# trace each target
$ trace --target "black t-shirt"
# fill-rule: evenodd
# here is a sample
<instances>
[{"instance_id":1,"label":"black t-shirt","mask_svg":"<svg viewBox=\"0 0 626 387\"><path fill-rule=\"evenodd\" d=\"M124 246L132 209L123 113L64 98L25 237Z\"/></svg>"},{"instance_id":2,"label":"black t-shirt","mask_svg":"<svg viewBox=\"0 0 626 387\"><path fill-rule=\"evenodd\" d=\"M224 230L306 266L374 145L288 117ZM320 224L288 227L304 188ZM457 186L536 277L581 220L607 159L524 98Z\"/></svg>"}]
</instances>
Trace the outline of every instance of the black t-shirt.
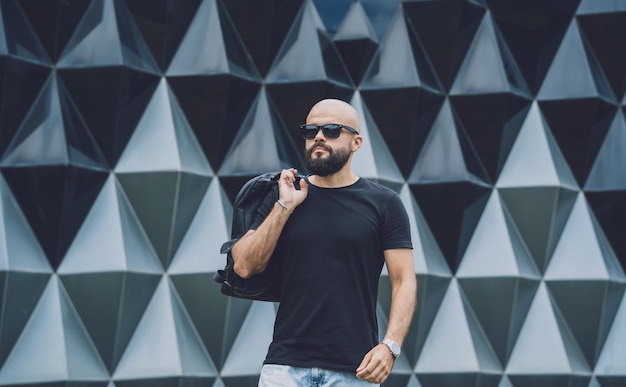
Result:
<instances>
[{"instance_id":1,"label":"black t-shirt","mask_svg":"<svg viewBox=\"0 0 626 387\"><path fill-rule=\"evenodd\" d=\"M355 184L340 188L322 188L310 184L307 198L291 215L279 239L274 256L282 256L280 268L283 292L275 323L273 340L264 363L289 365L296 367L313 367L350 372L354 372L367 352L379 342L376 315L376 306L379 277L384 263L384 249L412 248L409 223L405 208L397 194L391 189L360 178ZM271 209L273 201L261 209L263 218Z\"/></svg>"}]
</instances>

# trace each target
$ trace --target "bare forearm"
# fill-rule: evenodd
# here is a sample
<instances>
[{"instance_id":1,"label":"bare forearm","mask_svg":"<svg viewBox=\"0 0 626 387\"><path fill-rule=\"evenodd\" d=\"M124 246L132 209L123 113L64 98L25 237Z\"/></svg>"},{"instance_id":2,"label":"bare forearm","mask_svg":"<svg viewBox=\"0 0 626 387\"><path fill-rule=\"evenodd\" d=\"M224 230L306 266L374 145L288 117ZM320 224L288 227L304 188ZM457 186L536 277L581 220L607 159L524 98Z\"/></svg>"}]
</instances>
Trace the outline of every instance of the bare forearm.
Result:
<instances>
[{"instance_id":1,"label":"bare forearm","mask_svg":"<svg viewBox=\"0 0 626 387\"><path fill-rule=\"evenodd\" d=\"M267 217L257 230L250 231L235 243L232 250L232 255L234 262L234 270L241 278L247 278L264 270L269 262L281 233L288 219L291 212L276 203Z\"/></svg>"},{"instance_id":2,"label":"bare forearm","mask_svg":"<svg viewBox=\"0 0 626 387\"><path fill-rule=\"evenodd\" d=\"M404 279L394 287L392 284L392 298L388 325L385 337L402 344L409 329L416 305L417 284L414 275Z\"/></svg>"}]
</instances>

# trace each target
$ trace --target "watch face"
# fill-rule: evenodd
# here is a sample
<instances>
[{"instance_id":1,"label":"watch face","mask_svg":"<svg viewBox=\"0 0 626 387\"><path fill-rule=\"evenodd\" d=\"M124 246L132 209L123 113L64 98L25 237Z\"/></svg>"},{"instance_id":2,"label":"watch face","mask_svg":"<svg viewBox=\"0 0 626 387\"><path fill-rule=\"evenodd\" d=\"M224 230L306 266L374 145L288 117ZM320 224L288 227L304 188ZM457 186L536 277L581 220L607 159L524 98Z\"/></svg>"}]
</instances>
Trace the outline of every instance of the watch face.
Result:
<instances>
[{"instance_id":1,"label":"watch face","mask_svg":"<svg viewBox=\"0 0 626 387\"><path fill-rule=\"evenodd\" d=\"M391 340L385 339L383 342L388 346L391 352L396 359L400 354L401 350L401 349L398 343L395 342Z\"/></svg>"}]
</instances>

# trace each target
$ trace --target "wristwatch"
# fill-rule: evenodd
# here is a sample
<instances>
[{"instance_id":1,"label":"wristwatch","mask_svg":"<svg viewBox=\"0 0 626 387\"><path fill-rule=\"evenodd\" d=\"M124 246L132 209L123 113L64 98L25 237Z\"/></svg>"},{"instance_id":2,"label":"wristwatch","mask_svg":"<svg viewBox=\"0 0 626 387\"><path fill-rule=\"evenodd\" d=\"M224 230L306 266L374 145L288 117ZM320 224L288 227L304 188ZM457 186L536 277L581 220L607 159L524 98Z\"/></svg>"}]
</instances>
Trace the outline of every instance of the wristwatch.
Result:
<instances>
[{"instance_id":1,"label":"wristwatch","mask_svg":"<svg viewBox=\"0 0 626 387\"><path fill-rule=\"evenodd\" d=\"M388 347L394 359L396 359L400 356L401 350L401 349L400 345L396 342L387 338L383 338L385 339L381 342L384 344Z\"/></svg>"}]
</instances>

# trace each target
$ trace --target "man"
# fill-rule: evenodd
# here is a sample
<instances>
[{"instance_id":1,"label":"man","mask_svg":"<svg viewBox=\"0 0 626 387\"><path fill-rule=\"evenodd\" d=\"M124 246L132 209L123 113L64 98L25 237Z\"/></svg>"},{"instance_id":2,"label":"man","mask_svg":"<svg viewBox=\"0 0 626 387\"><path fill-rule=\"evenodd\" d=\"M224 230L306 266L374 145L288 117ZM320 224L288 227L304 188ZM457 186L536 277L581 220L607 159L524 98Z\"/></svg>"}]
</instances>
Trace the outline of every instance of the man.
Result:
<instances>
[{"instance_id":1,"label":"man","mask_svg":"<svg viewBox=\"0 0 626 387\"><path fill-rule=\"evenodd\" d=\"M278 200L265 204L252 228L233 247L234 270L240 277L247 278L264 270L275 251L281 257L280 276L283 291L274 327L274 336L262 369L259 386L357 386L383 383L388 377L410 324L416 301L416 285L408 218L399 196L390 189L358 177L351 169L352 156L363 144L357 111L350 105L341 100L327 99L314 104L301 130L305 143L305 164L311 175L296 182L297 171L293 168L281 171ZM388 327L383 342L378 341L376 310L378 281L384 263L386 263L392 288L392 299Z\"/></svg>"}]
</instances>

